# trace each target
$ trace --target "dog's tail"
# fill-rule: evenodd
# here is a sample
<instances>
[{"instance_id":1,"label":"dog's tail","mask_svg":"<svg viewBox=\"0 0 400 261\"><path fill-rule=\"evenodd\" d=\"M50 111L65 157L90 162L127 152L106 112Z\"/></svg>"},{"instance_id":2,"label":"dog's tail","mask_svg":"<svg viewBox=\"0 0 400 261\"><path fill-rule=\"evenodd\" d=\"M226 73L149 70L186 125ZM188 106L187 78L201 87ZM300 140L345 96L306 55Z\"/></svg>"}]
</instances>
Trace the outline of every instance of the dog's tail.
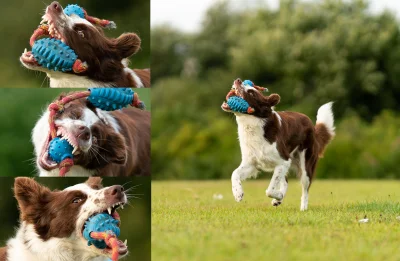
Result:
<instances>
[{"instance_id":1,"label":"dog's tail","mask_svg":"<svg viewBox=\"0 0 400 261\"><path fill-rule=\"evenodd\" d=\"M323 105L318 109L315 129L316 137L319 147L319 157L323 157L323 154L326 147L333 138L335 136L334 117L332 110L332 106L333 102L330 102Z\"/></svg>"}]
</instances>

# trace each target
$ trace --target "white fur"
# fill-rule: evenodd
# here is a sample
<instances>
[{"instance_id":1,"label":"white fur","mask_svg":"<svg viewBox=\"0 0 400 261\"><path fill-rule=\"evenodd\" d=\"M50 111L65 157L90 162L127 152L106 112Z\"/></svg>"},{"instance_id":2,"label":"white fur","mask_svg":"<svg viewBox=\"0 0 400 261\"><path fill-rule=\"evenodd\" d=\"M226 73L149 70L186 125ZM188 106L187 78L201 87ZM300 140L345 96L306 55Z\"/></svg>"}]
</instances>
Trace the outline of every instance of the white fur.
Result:
<instances>
[{"instance_id":1,"label":"white fur","mask_svg":"<svg viewBox=\"0 0 400 261\"><path fill-rule=\"evenodd\" d=\"M64 190L80 190L87 195L87 199L80 209L79 218L77 219L76 228L73 234L65 238L50 238L49 240L43 241L36 232L33 225L23 221L17 231L16 237L11 239L7 242L7 261L108 261L109 257L104 255L103 251L93 246L87 246L87 243L81 235L81 229L85 221L93 214L102 211L108 207L105 198L105 192L108 187L100 190L91 189L87 184L80 184L70 187ZM123 203L127 202L126 194ZM96 201L101 203L95 203Z\"/></svg>"},{"instance_id":2,"label":"white fur","mask_svg":"<svg viewBox=\"0 0 400 261\"><path fill-rule=\"evenodd\" d=\"M303 151L299 153L300 168L299 170L301 175L300 178L302 186L302 190L301 203L300 210L303 211L307 210L308 206L308 191L310 184L310 180L307 174L305 164L305 156L306 150L303 150Z\"/></svg>"},{"instance_id":3,"label":"white fur","mask_svg":"<svg viewBox=\"0 0 400 261\"><path fill-rule=\"evenodd\" d=\"M40 176L48 177L51 176L59 176L59 168L49 171L42 169L38 162L41 153L50 131L48 120L49 116L49 112L46 110L37 122L32 132L32 140L34 147L34 151L36 158L36 165ZM116 120L109 112L96 109L99 114L99 118L95 113L89 109L85 108L83 113L82 120L65 119L61 120L56 120L55 122L57 126L62 126L67 129L72 128L75 126L85 126L89 128L98 121L103 120L104 123L109 125L113 127L116 132L120 132L120 128ZM80 166L74 165L66 175L76 177L86 177L91 176L95 174L95 170L88 170ZM79 148L83 151L88 151L91 145L91 138L86 146Z\"/></svg>"},{"instance_id":4,"label":"white fur","mask_svg":"<svg viewBox=\"0 0 400 261\"><path fill-rule=\"evenodd\" d=\"M127 67L125 68L124 69L124 70L126 74L130 74L135 82L136 89L137 88L143 88L145 87L140 78L134 71L134 70L131 69Z\"/></svg>"},{"instance_id":5,"label":"white fur","mask_svg":"<svg viewBox=\"0 0 400 261\"><path fill-rule=\"evenodd\" d=\"M333 136L335 135L334 118L333 114L332 107L333 102L329 102L321 106L318 110L317 114L317 118L316 123L319 124L324 124L327 128L331 135Z\"/></svg>"}]
</instances>

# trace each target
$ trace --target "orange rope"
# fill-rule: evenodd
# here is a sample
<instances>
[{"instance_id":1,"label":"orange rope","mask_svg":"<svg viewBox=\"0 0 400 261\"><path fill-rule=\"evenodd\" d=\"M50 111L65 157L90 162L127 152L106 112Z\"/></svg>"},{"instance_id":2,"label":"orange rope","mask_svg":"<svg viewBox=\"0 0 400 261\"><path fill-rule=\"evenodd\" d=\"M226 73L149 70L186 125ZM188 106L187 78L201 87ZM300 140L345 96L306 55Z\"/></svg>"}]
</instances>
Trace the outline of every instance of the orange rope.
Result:
<instances>
[{"instance_id":1,"label":"orange rope","mask_svg":"<svg viewBox=\"0 0 400 261\"><path fill-rule=\"evenodd\" d=\"M111 257L112 261L117 261L119 257L119 251L118 240L114 234L110 234L106 232L91 232L90 235L91 238L99 240L104 240L108 247L112 249L112 253Z\"/></svg>"}]
</instances>

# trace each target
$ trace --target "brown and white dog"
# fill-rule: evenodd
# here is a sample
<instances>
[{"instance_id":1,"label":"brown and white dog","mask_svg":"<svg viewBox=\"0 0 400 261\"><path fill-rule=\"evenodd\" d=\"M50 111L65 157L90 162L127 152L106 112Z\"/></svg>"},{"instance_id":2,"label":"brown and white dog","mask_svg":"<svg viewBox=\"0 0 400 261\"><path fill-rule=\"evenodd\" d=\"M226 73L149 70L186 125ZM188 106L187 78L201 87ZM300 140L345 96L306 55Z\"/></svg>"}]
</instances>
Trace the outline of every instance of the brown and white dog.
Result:
<instances>
[{"instance_id":1,"label":"brown and white dog","mask_svg":"<svg viewBox=\"0 0 400 261\"><path fill-rule=\"evenodd\" d=\"M64 72L56 72L40 66L33 56L31 52L25 51L20 58L21 63L27 68L32 70L45 72L50 80L50 87L81 87L85 88L94 87L150 87L150 69L131 69L127 66L129 62L127 58L139 51L141 44L141 39L135 33L125 33L115 39L111 39L105 36L102 29L98 27L74 14L69 17L65 14L61 5L57 2L53 2L46 9L42 22L48 24L50 29L48 33L50 37L59 39L73 49L80 60L85 63L89 67L84 73Z\"/></svg>"},{"instance_id":2,"label":"brown and white dog","mask_svg":"<svg viewBox=\"0 0 400 261\"><path fill-rule=\"evenodd\" d=\"M67 139L70 144L74 147L74 165L66 176L120 176L143 175L150 175L150 112L132 108L126 108L119 111L107 112L94 107L91 103L84 98L66 104L62 113L58 115L55 121L58 136ZM33 129L32 136L37 166L40 176L58 176L59 171L56 163L50 159L48 153L49 141L51 140L48 120L49 118L49 112L45 111ZM58 98L62 99L63 95Z\"/></svg>"},{"instance_id":3,"label":"brown and white dog","mask_svg":"<svg viewBox=\"0 0 400 261\"><path fill-rule=\"evenodd\" d=\"M14 193L20 209L20 226L17 230L16 236L8 241L6 247L0 248L0 261L106 261L111 259L111 249L107 248L102 250L88 245L82 234L85 222L94 214L106 212L111 214L114 218L119 219L118 208L122 208L127 202L127 197L122 186L117 185L103 188L100 178L89 178L88 182L69 187L61 191L52 191L29 178L16 178L14 185ZM118 241L120 258L127 256L128 252L126 242Z\"/></svg>"},{"instance_id":4,"label":"brown and white dog","mask_svg":"<svg viewBox=\"0 0 400 261\"><path fill-rule=\"evenodd\" d=\"M324 150L335 134L334 120L330 102L320 107L317 114L317 121L315 126L306 115L295 112L274 112L274 106L280 102L280 95L274 94L265 97L256 89L248 85L243 85L242 80L238 79L233 82L232 90L236 95L245 99L254 110L253 114L243 114L234 112L237 121L242 160L240 166L233 172L231 177L233 194L236 201L240 202L243 198L244 194L241 182L247 178L256 177L259 171L274 172L271 181L266 191L267 196L273 198L272 205L277 206L281 204L288 188L287 173L291 167L297 172L302 184L302 193L300 210L305 211L308 206L308 193L319 157L323 155ZM232 112L227 103L223 103L222 110Z\"/></svg>"}]
</instances>

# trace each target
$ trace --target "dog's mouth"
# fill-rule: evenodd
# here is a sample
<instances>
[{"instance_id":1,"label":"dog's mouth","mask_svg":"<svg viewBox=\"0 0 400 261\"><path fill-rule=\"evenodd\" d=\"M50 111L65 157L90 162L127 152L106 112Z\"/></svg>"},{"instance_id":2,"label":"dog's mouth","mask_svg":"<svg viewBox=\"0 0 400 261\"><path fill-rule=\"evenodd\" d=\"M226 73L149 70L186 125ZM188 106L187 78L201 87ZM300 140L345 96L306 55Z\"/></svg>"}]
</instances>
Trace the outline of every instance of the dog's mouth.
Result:
<instances>
[{"instance_id":1,"label":"dog's mouth","mask_svg":"<svg viewBox=\"0 0 400 261\"><path fill-rule=\"evenodd\" d=\"M62 28L60 20L57 15L48 8L47 7L46 12L42 17L42 21L40 23L39 27L35 30L30 39L30 43L31 47L35 44L33 43L40 38L46 37L50 38L57 39L65 43L65 38L61 32L64 31L59 28ZM40 67L39 63L34 57L31 51L27 51L26 47L23 53L20 58L21 62L28 67Z\"/></svg>"},{"instance_id":2,"label":"dog's mouth","mask_svg":"<svg viewBox=\"0 0 400 261\"><path fill-rule=\"evenodd\" d=\"M233 84L231 89L228 93L225 99L227 100L223 102L221 106L222 110L226 111L227 112L233 112L233 111L230 107L227 102L229 98L233 96L237 96L243 98L244 100L243 93L243 88L241 79L236 79Z\"/></svg>"},{"instance_id":3,"label":"dog's mouth","mask_svg":"<svg viewBox=\"0 0 400 261\"><path fill-rule=\"evenodd\" d=\"M77 161L84 151L80 148L78 139L71 133L61 126L57 126L57 137L64 139L73 147L73 149L72 153L74 157L74 161ZM53 140L49 132L48 137L48 138L47 138L43 146L41 154L39 158L39 165L44 169L48 171L58 168L58 164L50 157L49 152L50 141Z\"/></svg>"},{"instance_id":4,"label":"dog's mouth","mask_svg":"<svg viewBox=\"0 0 400 261\"><path fill-rule=\"evenodd\" d=\"M106 208L99 211L95 212L91 215L90 215L86 221L88 220L95 215L103 213L107 214L111 216L115 219L119 221L118 226L119 228L121 223L120 217L117 211L119 208L123 209L125 204L126 204L126 201L122 201L114 204ZM128 252L127 240L123 241L118 239L118 252L120 257L121 257L125 256ZM106 255L111 255L112 251L113 251L111 248L107 246L103 251L104 251ZM83 232L85 228L85 224L84 224L81 229L81 235L83 239Z\"/></svg>"}]
</instances>

